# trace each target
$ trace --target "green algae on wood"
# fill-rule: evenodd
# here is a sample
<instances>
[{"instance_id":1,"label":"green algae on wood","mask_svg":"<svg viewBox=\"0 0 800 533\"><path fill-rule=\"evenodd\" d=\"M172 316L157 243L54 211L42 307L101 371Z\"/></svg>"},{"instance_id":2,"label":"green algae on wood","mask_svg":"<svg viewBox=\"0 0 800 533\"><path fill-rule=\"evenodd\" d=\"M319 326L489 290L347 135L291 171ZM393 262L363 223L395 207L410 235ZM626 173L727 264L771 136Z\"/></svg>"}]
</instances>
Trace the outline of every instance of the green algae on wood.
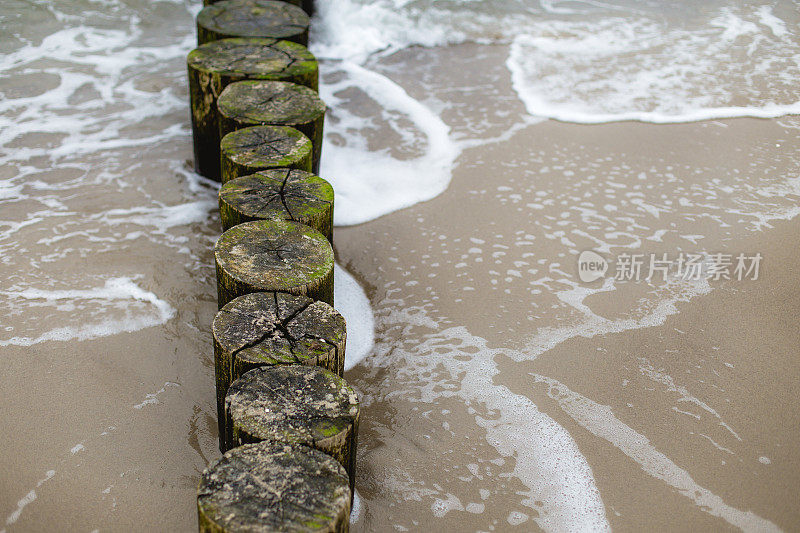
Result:
<instances>
[{"instance_id":1,"label":"green algae on wood","mask_svg":"<svg viewBox=\"0 0 800 533\"><path fill-rule=\"evenodd\" d=\"M216 180L220 179L219 145L220 141L217 99L225 87L234 82L250 79L259 79L291 82L316 90L318 86L318 65L314 56L303 46L292 42L273 39L240 38L220 40L205 44L190 52L187 58L194 146L195 168L198 173Z\"/></svg>"},{"instance_id":2,"label":"green algae on wood","mask_svg":"<svg viewBox=\"0 0 800 533\"><path fill-rule=\"evenodd\" d=\"M215 255L219 308L237 297L254 292L272 291L303 295L333 305L333 277L334 257L331 245L319 231L297 222L271 219L247 222L231 228L224 232L215 245Z\"/></svg>"},{"instance_id":3,"label":"green algae on wood","mask_svg":"<svg viewBox=\"0 0 800 533\"><path fill-rule=\"evenodd\" d=\"M226 434L224 404L226 394L231 383L246 372L264 366L287 365L312 365L327 369L341 376L344 370L346 338L346 323L344 318L328 304L302 296L272 292L257 292L241 296L226 304L215 316L212 327L215 362L215 369L220 447L224 452L224 438Z\"/></svg>"},{"instance_id":4,"label":"green algae on wood","mask_svg":"<svg viewBox=\"0 0 800 533\"><path fill-rule=\"evenodd\" d=\"M288 168L311 171L312 163L312 144L308 138L296 129L286 126L251 126L227 134L220 142L221 180L223 184L238 177L249 175L262 170L277 168Z\"/></svg>"},{"instance_id":5,"label":"green algae on wood","mask_svg":"<svg viewBox=\"0 0 800 533\"><path fill-rule=\"evenodd\" d=\"M327 454L306 446L291 446L286 444L266 441L235 448L210 465L202 474L197 492L198 525L200 533L267 532L316 532L335 533L348 532L352 493L349 487L347 474L341 464Z\"/></svg>"},{"instance_id":6,"label":"green algae on wood","mask_svg":"<svg viewBox=\"0 0 800 533\"><path fill-rule=\"evenodd\" d=\"M295 42L304 46L308 44L309 18L300 6L276 0L224 0L202 9L196 18L198 45L226 38L245 37L253 37L281 39Z\"/></svg>"},{"instance_id":7,"label":"green algae on wood","mask_svg":"<svg viewBox=\"0 0 800 533\"><path fill-rule=\"evenodd\" d=\"M314 8L314 0L283 0L289 3L303 8L304 10L309 16L313 14ZM219 2L224 0L204 0L203 2L204 6L208 6Z\"/></svg>"},{"instance_id":8,"label":"green algae on wood","mask_svg":"<svg viewBox=\"0 0 800 533\"><path fill-rule=\"evenodd\" d=\"M294 169L271 169L225 182L219 192L219 203L223 231L244 222L263 219L294 220L318 230L332 243L334 194L333 188L327 181L311 173Z\"/></svg>"},{"instance_id":9,"label":"green algae on wood","mask_svg":"<svg viewBox=\"0 0 800 533\"><path fill-rule=\"evenodd\" d=\"M250 80L233 83L224 89L218 100L218 107L220 130L220 138L231 132L245 127L257 125L282 125L294 127L311 139L313 149L312 160L312 172L318 173L322 146L324 120L326 106L317 93L309 88L288 82L257 80Z\"/></svg>"},{"instance_id":10,"label":"green algae on wood","mask_svg":"<svg viewBox=\"0 0 800 533\"><path fill-rule=\"evenodd\" d=\"M355 484L356 452L360 407L357 393L344 379L329 371L318 367L302 366L271 366L251 370L232 383L225 398L225 410L227 433L225 450L246 444L266 440L307 445L330 455L342 464L349 475L351 490Z\"/></svg>"}]
</instances>

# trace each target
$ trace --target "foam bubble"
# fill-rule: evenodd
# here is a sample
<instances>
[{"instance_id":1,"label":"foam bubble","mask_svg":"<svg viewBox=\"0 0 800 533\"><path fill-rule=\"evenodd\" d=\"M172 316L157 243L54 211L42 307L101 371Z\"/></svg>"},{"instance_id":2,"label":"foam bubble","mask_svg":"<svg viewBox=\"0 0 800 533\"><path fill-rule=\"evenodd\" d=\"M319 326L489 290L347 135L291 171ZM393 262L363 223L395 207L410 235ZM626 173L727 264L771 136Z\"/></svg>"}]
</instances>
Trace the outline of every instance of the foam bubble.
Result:
<instances>
[{"instance_id":1,"label":"foam bubble","mask_svg":"<svg viewBox=\"0 0 800 533\"><path fill-rule=\"evenodd\" d=\"M6 518L6 525L10 526L17 522L23 511L26 506L34 502L37 498L37 494L35 488L29 491L25 496L18 501L17 508ZM56 472L55 470L49 470L45 473L45 477L39 480L36 485L36 489L40 487L46 482L53 478Z\"/></svg>"},{"instance_id":2,"label":"foam bubble","mask_svg":"<svg viewBox=\"0 0 800 533\"><path fill-rule=\"evenodd\" d=\"M154 405L160 403L158 399L158 395L165 393L169 387L177 387L181 386L177 383L171 382L165 382L163 387L162 387L157 391L153 393L148 393L145 398L142 402L133 406L134 409L141 409L148 405Z\"/></svg>"}]
</instances>

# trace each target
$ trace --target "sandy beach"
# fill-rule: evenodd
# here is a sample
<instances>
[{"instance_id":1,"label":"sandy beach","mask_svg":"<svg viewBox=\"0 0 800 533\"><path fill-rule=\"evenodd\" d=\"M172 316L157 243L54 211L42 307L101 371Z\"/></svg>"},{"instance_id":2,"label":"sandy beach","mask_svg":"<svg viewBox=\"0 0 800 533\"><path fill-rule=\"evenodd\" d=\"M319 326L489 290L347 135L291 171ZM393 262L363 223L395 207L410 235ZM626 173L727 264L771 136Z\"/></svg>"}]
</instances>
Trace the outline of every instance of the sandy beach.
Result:
<instances>
[{"instance_id":1,"label":"sandy beach","mask_svg":"<svg viewBox=\"0 0 800 533\"><path fill-rule=\"evenodd\" d=\"M625 120L589 125L531 116L508 63L513 43L465 43L384 51L360 62L324 58L321 91L330 106L321 174L337 187L334 245L339 266L336 300L350 312L346 379L363 395L353 531L797 530L800 526L795 494L800 483L800 401L794 389L800 375L797 286L800 184L799 117L725 118L662 124ZM2 299L0 413L0 531L196 531L195 492L201 471L218 456L211 323L217 307L212 248L221 231L214 184L192 173L184 56L193 46L192 5L175 1L117 7L72 5L57 14L38 4L24 17L34 34L6 42L2 147L0 166L0 295ZM613 279L625 253L675 257L681 253L762 255L758 280ZM605 278L586 284L579 279L578 254L592 249L610 262ZM69 57L44 38L52 32L73 44ZM92 14L94 33L68 29ZM112 51L122 57L117 65L104 59Z\"/></svg>"}]
</instances>

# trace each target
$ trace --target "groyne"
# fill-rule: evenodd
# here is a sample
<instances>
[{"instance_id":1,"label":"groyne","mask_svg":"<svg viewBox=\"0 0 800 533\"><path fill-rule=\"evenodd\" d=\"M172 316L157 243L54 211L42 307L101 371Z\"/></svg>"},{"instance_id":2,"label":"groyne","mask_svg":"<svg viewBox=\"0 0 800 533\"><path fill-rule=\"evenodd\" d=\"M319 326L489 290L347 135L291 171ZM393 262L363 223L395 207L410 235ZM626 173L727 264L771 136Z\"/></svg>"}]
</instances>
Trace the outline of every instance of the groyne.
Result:
<instances>
[{"instance_id":1,"label":"groyne","mask_svg":"<svg viewBox=\"0 0 800 533\"><path fill-rule=\"evenodd\" d=\"M333 187L318 175L326 106L317 93L318 65L306 47L309 28L310 1L247 0L208 1L197 17L198 47L187 57L196 172L223 183L218 197L224 232L215 245L219 311L213 322L216 392L221 458L207 466L196 493L199 531L348 531L356 474L356 453L360 408L357 392L343 379L347 327L333 300Z\"/></svg>"}]
</instances>

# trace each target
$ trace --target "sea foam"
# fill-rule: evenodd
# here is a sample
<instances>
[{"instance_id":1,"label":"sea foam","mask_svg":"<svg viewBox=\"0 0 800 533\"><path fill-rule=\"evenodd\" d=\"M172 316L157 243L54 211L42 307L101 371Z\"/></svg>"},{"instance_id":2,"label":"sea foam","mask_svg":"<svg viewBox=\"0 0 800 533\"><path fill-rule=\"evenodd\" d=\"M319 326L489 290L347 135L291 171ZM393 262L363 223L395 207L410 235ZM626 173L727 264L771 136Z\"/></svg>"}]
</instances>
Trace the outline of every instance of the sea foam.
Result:
<instances>
[{"instance_id":1,"label":"sea foam","mask_svg":"<svg viewBox=\"0 0 800 533\"><path fill-rule=\"evenodd\" d=\"M17 291L4 291L0 293L14 301L24 301L39 300L45 305L55 306L64 301L89 300L110 304L116 301L136 301L150 304L151 312L141 314L125 309L125 319L116 319L108 318L96 323L86 323L79 326L53 328L36 337L23 337L17 336L0 340L0 346L29 346L46 341L85 340L125 332L131 332L166 323L177 313L174 308L151 292L143 289L127 276L107 280L103 286L90 289L57 290L28 289Z\"/></svg>"},{"instance_id":2,"label":"sea foam","mask_svg":"<svg viewBox=\"0 0 800 533\"><path fill-rule=\"evenodd\" d=\"M329 121L327 129L328 139L324 145L321 172L333 185L336 195L335 225L358 224L435 197L445 191L451 179L452 167L459 152L455 143L451 141L448 126L432 111L387 77L346 60L335 67L346 76L338 83L321 85L321 95L333 108L337 121ZM370 150L363 133L353 133L359 131L369 132L367 128L362 128L363 121L346 109L337 109L337 93L356 87L381 106L384 114L395 112L406 118L425 139L425 145L420 156L408 159L398 159L385 150L375 151ZM337 135L347 139L344 147L330 142L330 138Z\"/></svg>"},{"instance_id":3,"label":"sea foam","mask_svg":"<svg viewBox=\"0 0 800 533\"><path fill-rule=\"evenodd\" d=\"M800 73L800 49L796 35L766 5L755 8L721 8L699 26L670 25L653 17L614 14L591 21L545 21L513 38L507 63L515 90L531 115L578 123L597 123L632 120L662 124L740 117L771 118L800 113L800 93L795 85Z\"/></svg>"},{"instance_id":4,"label":"sea foam","mask_svg":"<svg viewBox=\"0 0 800 533\"><path fill-rule=\"evenodd\" d=\"M368 356L374 346L374 319L372 309L364 291L352 275L336 263L334 271L334 297L335 307L346 320L347 328L345 370L352 368Z\"/></svg>"}]
</instances>

